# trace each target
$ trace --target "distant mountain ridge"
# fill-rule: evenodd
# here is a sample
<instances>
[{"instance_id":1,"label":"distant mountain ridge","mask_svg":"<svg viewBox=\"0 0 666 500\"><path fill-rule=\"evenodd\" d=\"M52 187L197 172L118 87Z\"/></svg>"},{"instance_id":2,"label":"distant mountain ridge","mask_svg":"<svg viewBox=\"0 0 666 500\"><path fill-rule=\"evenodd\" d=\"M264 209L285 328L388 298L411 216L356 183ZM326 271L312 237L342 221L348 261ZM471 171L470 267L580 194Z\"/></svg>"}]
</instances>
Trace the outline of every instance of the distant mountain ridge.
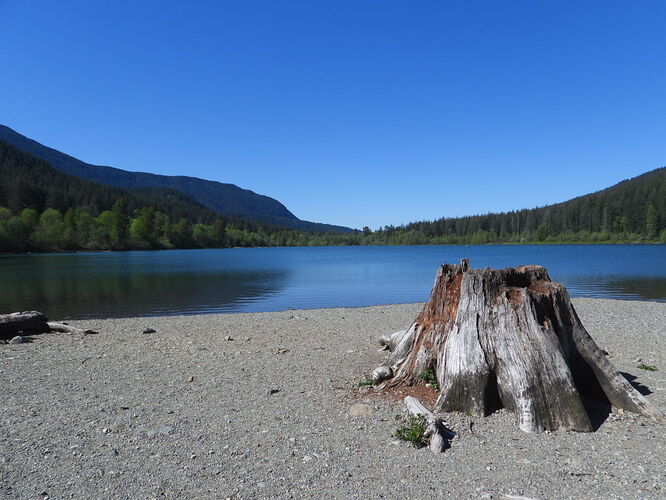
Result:
<instances>
[{"instance_id":1,"label":"distant mountain ridge","mask_svg":"<svg viewBox=\"0 0 666 500\"><path fill-rule=\"evenodd\" d=\"M449 218L445 217L432 221L413 222L399 228L386 227L384 233L401 233L409 242L432 243L482 243L536 241L588 241L593 242L613 240L613 234L620 241L654 241L659 238L666 244L666 167L661 167L595 192L579 196L563 202L530 209L515 210L507 212ZM396 242L399 238L380 240L378 235L379 242Z\"/></svg>"},{"instance_id":2,"label":"distant mountain ridge","mask_svg":"<svg viewBox=\"0 0 666 500\"><path fill-rule=\"evenodd\" d=\"M0 125L0 140L5 142L48 163L57 170L70 175L99 183L128 189L145 188L165 188L180 191L203 205L223 215L244 218L306 231L319 232L353 232L351 228L300 220L277 200L234 185L187 176L170 176L139 172L132 172L113 167L92 165L49 147L43 145L23 135L4 125Z\"/></svg>"}]
</instances>

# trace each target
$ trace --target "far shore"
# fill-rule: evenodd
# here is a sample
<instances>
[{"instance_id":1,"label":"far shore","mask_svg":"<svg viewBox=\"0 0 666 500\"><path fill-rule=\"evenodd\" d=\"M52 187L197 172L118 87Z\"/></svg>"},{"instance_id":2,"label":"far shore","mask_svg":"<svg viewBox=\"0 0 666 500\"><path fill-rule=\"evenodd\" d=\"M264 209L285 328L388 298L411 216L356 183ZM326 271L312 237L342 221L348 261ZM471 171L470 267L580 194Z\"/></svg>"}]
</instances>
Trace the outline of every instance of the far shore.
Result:
<instances>
[{"instance_id":1,"label":"far shore","mask_svg":"<svg viewBox=\"0 0 666 500\"><path fill-rule=\"evenodd\" d=\"M327 498L508 498L512 495L533 498L658 498L666 496L666 429L644 417L625 412L612 412L595 433L556 432L530 435L518 430L513 414L503 410L484 418L447 413L447 422L459 435L445 452L437 456L395 439L395 415L404 413L401 401L357 384L383 360L377 337L407 327L423 305L415 304L191 316L138 317L73 321L73 325L98 331L97 335L44 334L29 344L0 345L0 368L3 380L3 403L0 407L0 497L7 498L295 498L304 497ZM613 363L660 408L666 408L666 303L596 299L573 299L581 320L597 343L608 352ZM641 370L641 363L656 367L656 371ZM141 333L149 327L156 333Z\"/></svg>"},{"instance_id":2,"label":"far shore","mask_svg":"<svg viewBox=\"0 0 666 500\"><path fill-rule=\"evenodd\" d=\"M79 249L52 251L42 252L38 251L18 252L0 252L0 256L7 255L46 255L51 254L56 255L78 253L108 253L131 252L159 252L177 250L216 250L260 248L309 248L338 247L351 246L349 245L295 245L291 246L251 246L245 247L241 246L227 247L201 248L175 248L141 249L111 250L107 249ZM522 246L547 245L551 246L564 245L574 245L578 246L591 245L610 245L614 246L619 245L666 245L666 243L657 241L643 242L639 241L629 242L611 242L607 241L591 242L579 242L573 241L551 242L525 241L527 242L499 242L475 244L455 243L439 243L417 244L395 245L350 245L353 247L383 247L392 246L396 247L405 246L460 246L464 247L481 246Z\"/></svg>"}]
</instances>

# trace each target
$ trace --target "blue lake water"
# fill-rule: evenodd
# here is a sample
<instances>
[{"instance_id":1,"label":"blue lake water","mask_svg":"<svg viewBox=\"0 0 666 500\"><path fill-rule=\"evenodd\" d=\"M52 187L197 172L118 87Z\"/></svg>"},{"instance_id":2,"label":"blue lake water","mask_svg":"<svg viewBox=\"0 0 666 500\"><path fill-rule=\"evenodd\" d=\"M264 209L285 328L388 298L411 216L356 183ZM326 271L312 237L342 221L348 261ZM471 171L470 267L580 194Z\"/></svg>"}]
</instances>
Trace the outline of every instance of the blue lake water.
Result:
<instances>
[{"instance_id":1,"label":"blue lake water","mask_svg":"<svg viewBox=\"0 0 666 500\"><path fill-rule=\"evenodd\" d=\"M55 319L269 311L293 308L350 307L423 301L428 297L437 267L443 263L456 263L462 258L469 258L472 267L513 267L526 264L546 265L552 279L565 285L572 296L666 301L666 245L486 245L478 246L323 247L305 248L266 248L140 252L0 255L0 312L38 309Z\"/></svg>"}]
</instances>

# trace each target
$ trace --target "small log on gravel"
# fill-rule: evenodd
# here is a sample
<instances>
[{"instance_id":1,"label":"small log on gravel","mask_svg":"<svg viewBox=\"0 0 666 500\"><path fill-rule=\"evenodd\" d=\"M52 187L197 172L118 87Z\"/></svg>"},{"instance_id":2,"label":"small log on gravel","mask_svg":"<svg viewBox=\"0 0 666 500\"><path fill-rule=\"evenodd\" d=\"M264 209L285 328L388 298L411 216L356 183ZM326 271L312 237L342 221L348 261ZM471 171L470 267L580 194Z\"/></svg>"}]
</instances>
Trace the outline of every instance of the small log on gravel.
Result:
<instances>
[{"instance_id":1,"label":"small log on gravel","mask_svg":"<svg viewBox=\"0 0 666 500\"><path fill-rule=\"evenodd\" d=\"M42 333L50 330L47 322L48 318L40 312L34 311L26 311L24 312L17 312L8 314L0 315L0 339L10 339L17 335L18 331L26 334L37 333Z\"/></svg>"},{"instance_id":2,"label":"small log on gravel","mask_svg":"<svg viewBox=\"0 0 666 500\"><path fill-rule=\"evenodd\" d=\"M419 377L425 370L434 370L440 390L435 410L468 412L484 416L502 407L515 411L520 428L528 433L563 428L578 431L593 431L593 425L584 402L595 400L644 415L660 422L666 422L666 416L635 389L615 368L583 327L564 286L551 281L545 268L538 266L525 266L500 270L486 269L470 270L465 258L459 265L442 265L438 271L430 298L410 328L397 341L387 343L393 349L384 365L374 371L373 380L383 389L421 383Z\"/></svg>"},{"instance_id":3,"label":"small log on gravel","mask_svg":"<svg viewBox=\"0 0 666 500\"><path fill-rule=\"evenodd\" d=\"M73 334L73 333L86 335L93 334L97 334L98 332L91 330L87 329L83 330L74 327L63 323L49 322L47 324L49 328L47 331L63 333L68 333Z\"/></svg>"},{"instance_id":4,"label":"small log on gravel","mask_svg":"<svg viewBox=\"0 0 666 500\"><path fill-rule=\"evenodd\" d=\"M428 425L423 437L429 438L430 442L429 447L433 453L438 453L444 451L447 446L448 441L454 438L456 433L447 428L442 419L428 410L418 399L411 396L408 396L403 399L409 413L415 416L423 415Z\"/></svg>"},{"instance_id":5,"label":"small log on gravel","mask_svg":"<svg viewBox=\"0 0 666 500\"><path fill-rule=\"evenodd\" d=\"M45 315L37 311L27 311L0 315L0 339L4 340L11 339L16 336L19 331L25 334L38 334L50 332L70 333L84 334L84 335L98 333L92 330L84 330L62 323L50 322Z\"/></svg>"}]
</instances>

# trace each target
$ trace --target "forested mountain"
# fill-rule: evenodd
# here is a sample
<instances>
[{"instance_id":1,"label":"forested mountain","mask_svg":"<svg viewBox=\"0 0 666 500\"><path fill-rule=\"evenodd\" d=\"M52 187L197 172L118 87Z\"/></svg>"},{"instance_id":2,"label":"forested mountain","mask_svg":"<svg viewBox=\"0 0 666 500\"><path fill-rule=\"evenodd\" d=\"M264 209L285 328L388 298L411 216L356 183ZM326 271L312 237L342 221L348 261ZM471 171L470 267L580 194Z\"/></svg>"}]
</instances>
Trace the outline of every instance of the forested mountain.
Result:
<instances>
[{"instance_id":1,"label":"forested mountain","mask_svg":"<svg viewBox=\"0 0 666 500\"><path fill-rule=\"evenodd\" d=\"M418 222L399 227L388 226L372 234L370 240L377 244L425 243L469 243L518 242L666 242L666 167L662 167L597 192L575 198L565 202L532 209L455 218L443 218L433 221Z\"/></svg>"},{"instance_id":2,"label":"forested mountain","mask_svg":"<svg viewBox=\"0 0 666 500\"><path fill-rule=\"evenodd\" d=\"M164 188L179 191L207 207L223 215L250 219L312 232L352 232L350 228L300 220L294 215L280 202L267 196L261 195L234 185L184 176L169 176L127 171L112 167L91 165L54 149L45 146L20 134L6 126L0 124L0 140L5 142L46 162L56 169L69 175L111 186L126 188Z\"/></svg>"},{"instance_id":3,"label":"forested mountain","mask_svg":"<svg viewBox=\"0 0 666 500\"><path fill-rule=\"evenodd\" d=\"M398 227L388 226L374 232L367 228L360 232L343 233L331 231L319 234L221 215L178 190L161 187L122 188L100 184L63 173L42 160L0 141L0 252L51 251L88 249L101 250L196 248L219 248L233 246L279 246L528 243L666 243L666 168L660 168L600 191L554 205L508 212L417 222Z\"/></svg>"},{"instance_id":4,"label":"forested mountain","mask_svg":"<svg viewBox=\"0 0 666 500\"><path fill-rule=\"evenodd\" d=\"M103 250L193 248L241 246L262 246L323 244L319 235L255 221L223 216L176 190L161 188L139 188L130 190L104 185L62 173L41 160L0 141L0 252L47 251L90 249ZM329 233L328 242L341 244L354 242L345 240L354 234Z\"/></svg>"}]
</instances>

